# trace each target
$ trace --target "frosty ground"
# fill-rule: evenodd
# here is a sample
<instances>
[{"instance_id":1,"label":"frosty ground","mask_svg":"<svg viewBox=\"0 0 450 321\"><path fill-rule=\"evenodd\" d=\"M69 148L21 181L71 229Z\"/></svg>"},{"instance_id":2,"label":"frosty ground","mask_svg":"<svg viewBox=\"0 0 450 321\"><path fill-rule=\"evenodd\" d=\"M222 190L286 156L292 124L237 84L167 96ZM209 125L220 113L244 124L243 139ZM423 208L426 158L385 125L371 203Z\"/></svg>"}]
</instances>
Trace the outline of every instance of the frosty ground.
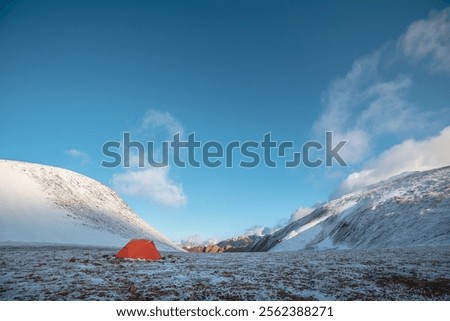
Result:
<instances>
[{"instance_id":1,"label":"frosty ground","mask_svg":"<svg viewBox=\"0 0 450 321\"><path fill-rule=\"evenodd\" d=\"M0 251L0 300L450 300L450 247L377 250L345 250L307 251L276 253L236 253L216 254L164 253L165 260L151 262L141 261L121 261L114 258L116 249L66 246L1 246Z\"/></svg>"}]
</instances>

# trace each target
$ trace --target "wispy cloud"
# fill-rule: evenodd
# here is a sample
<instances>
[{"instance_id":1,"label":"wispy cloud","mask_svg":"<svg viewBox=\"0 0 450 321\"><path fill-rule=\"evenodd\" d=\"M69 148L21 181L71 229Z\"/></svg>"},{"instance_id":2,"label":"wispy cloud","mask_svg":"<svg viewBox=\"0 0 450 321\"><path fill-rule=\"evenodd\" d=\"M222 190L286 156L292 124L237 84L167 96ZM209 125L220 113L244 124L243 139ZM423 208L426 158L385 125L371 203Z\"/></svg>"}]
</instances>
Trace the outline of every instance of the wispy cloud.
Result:
<instances>
[{"instance_id":1,"label":"wispy cloud","mask_svg":"<svg viewBox=\"0 0 450 321\"><path fill-rule=\"evenodd\" d=\"M160 137L171 138L174 134L179 133L182 135L184 131L182 124L170 113L166 111L162 111L154 109L150 109L146 111L146 112L141 121L141 131L148 133L150 132L156 136Z\"/></svg>"},{"instance_id":2,"label":"wispy cloud","mask_svg":"<svg viewBox=\"0 0 450 321\"><path fill-rule=\"evenodd\" d=\"M69 149L64 152L65 154L77 159L81 162L82 166L83 165L90 163L90 156L85 152L75 149Z\"/></svg>"},{"instance_id":3,"label":"wispy cloud","mask_svg":"<svg viewBox=\"0 0 450 321\"><path fill-rule=\"evenodd\" d=\"M137 170L128 170L123 173L113 174L112 183L115 190L126 195L147 199L163 205L172 206L180 206L185 204L187 200L187 197L184 192L181 184L173 182L168 175L169 170L168 167L156 168L148 167L148 168Z\"/></svg>"},{"instance_id":4,"label":"wispy cloud","mask_svg":"<svg viewBox=\"0 0 450 321\"><path fill-rule=\"evenodd\" d=\"M316 208L311 207L302 207L297 209L292 213L292 214L290 218L290 222L293 222L298 220L312 213L315 209Z\"/></svg>"},{"instance_id":5,"label":"wispy cloud","mask_svg":"<svg viewBox=\"0 0 450 321\"><path fill-rule=\"evenodd\" d=\"M332 130L336 140L348 140L340 155L350 164L356 164L366 159L371 152L371 142L380 136L391 134L403 134L413 127L418 128L427 127L428 115L417 116L421 114L416 106L407 100L406 95L412 84L410 76L401 74L389 79L382 76L379 70L383 55L380 51L373 54L356 60L348 74L344 78L339 78L332 82L322 98L325 106L324 111L313 128L317 134Z\"/></svg>"},{"instance_id":6,"label":"wispy cloud","mask_svg":"<svg viewBox=\"0 0 450 321\"><path fill-rule=\"evenodd\" d=\"M247 229L244 234L246 236L255 235L260 236L264 236L272 233L280 229L283 226L279 225L281 226L270 227L260 226L254 226Z\"/></svg>"},{"instance_id":7,"label":"wispy cloud","mask_svg":"<svg viewBox=\"0 0 450 321\"><path fill-rule=\"evenodd\" d=\"M450 165L450 151L448 148L450 145L450 126L442 130L439 135L423 140L407 140L390 148L369 162L362 171L351 173L343 182L333 196L336 197L368 185L376 183L388 178L405 172L416 171L421 171Z\"/></svg>"},{"instance_id":8,"label":"wispy cloud","mask_svg":"<svg viewBox=\"0 0 450 321\"><path fill-rule=\"evenodd\" d=\"M437 72L441 71L446 72L450 72L450 7L440 12L432 12L427 19L420 20L413 23L409 26L405 34L399 39L399 45L404 55L416 63L420 62L424 62L431 71Z\"/></svg>"},{"instance_id":9,"label":"wispy cloud","mask_svg":"<svg viewBox=\"0 0 450 321\"><path fill-rule=\"evenodd\" d=\"M145 199L163 205L177 207L186 204L188 198L185 193L181 184L170 178L170 165L160 168L151 167L144 161L144 168L138 168L139 162L139 155L133 150L130 159L131 168L119 173L114 174L112 178L112 184L114 189L120 193L130 196ZM149 137L154 141L161 139L167 139L176 133L183 133L183 125L169 112L150 109L144 115L140 121L139 127L133 131L138 134L137 137ZM159 159L159 150L155 149L153 152L155 156L154 159Z\"/></svg>"},{"instance_id":10,"label":"wispy cloud","mask_svg":"<svg viewBox=\"0 0 450 321\"><path fill-rule=\"evenodd\" d=\"M387 43L371 54L355 60L349 72L343 77L338 78L331 82L322 99L324 107L323 112L315 124L313 129L316 134L321 134L325 131L333 131L336 139L349 141L341 151L341 156L350 164L358 164L370 158L372 151L371 147L373 142L383 136L391 135L406 138L413 133L423 133L434 126L435 122L433 113L424 111L408 99L413 83L412 73L402 73L391 75L396 65L408 59L416 63L423 62L433 71L450 71L450 25L449 21L450 9L446 9L438 13L434 12L426 19L417 21L411 24L403 35L393 42Z\"/></svg>"}]
</instances>

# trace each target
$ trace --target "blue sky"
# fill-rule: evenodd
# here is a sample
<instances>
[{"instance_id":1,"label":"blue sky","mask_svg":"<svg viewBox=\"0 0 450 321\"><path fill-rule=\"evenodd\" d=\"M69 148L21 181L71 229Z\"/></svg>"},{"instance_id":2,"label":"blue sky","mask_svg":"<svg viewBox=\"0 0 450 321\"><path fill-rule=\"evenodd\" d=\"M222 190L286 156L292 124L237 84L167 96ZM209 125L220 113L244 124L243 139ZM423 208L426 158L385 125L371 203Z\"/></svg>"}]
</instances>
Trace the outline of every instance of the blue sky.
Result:
<instances>
[{"instance_id":1,"label":"blue sky","mask_svg":"<svg viewBox=\"0 0 450 321\"><path fill-rule=\"evenodd\" d=\"M256 227L272 227L288 222L296 209L298 214L329 198L402 172L450 165L449 147L450 103L450 19L447 1L377 1L372 3L355 1L70 1L0 1L0 158L35 162L67 168L94 178L115 189L138 214L176 242L197 234L203 239L233 237ZM325 131L332 130L338 138L349 141L344 152L350 167L275 169L262 166L252 169L203 168L127 169L110 169L99 166L105 158L100 151L106 141L119 140L125 130L143 142L168 137L174 127L186 134L194 132L201 141L261 140L268 131L277 141L288 140L300 145L311 139L322 141Z\"/></svg>"}]
</instances>

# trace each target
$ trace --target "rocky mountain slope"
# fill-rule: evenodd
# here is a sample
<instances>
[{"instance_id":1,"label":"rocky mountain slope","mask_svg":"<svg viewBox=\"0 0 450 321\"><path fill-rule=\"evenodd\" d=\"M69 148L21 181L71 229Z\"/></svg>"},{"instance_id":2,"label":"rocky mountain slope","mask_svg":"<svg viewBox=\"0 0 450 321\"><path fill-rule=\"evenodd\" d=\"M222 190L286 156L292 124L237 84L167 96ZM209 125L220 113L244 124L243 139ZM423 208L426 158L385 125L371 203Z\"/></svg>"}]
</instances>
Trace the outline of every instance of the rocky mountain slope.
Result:
<instances>
[{"instance_id":1,"label":"rocky mountain slope","mask_svg":"<svg viewBox=\"0 0 450 321\"><path fill-rule=\"evenodd\" d=\"M450 245L450 166L422 172L405 173L333 200L318 208L310 214L288 225L275 233L266 236L252 245L250 251L288 251L308 249L347 249L400 248L424 246Z\"/></svg>"}]
</instances>

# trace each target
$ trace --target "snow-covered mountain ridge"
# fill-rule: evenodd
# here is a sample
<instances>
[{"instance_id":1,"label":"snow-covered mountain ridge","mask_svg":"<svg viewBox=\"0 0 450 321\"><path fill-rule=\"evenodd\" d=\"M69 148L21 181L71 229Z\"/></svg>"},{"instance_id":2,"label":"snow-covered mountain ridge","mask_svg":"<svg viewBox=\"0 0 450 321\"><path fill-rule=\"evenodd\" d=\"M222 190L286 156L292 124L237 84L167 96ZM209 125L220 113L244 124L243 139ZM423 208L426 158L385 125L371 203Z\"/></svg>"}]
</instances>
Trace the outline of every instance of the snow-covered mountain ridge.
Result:
<instances>
[{"instance_id":1,"label":"snow-covered mountain ridge","mask_svg":"<svg viewBox=\"0 0 450 321\"><path fill-rule=\"evenodd\" d=\"M310 214L263 238L252 246L252 251L287 251L307 249L376 248L394 248L443 245L450 245L450 167L443 168L420 172L405 173L333 200L318 208Z\"/></svg>"},{"instance_id":2,"label":"snow-covered mountain ridge","mask_svg":"<svg viewBox=\"0 0 450 321\"><path fill-rule=\"evenodd\" d=\"M0 160L0 242L36 242L120 246L125 244L127 240L134 238L146 238L154 240L160 250L180 250L180 248L134 213L113 190L90 178L68 170L44 165L5 160Z\"/></svg>"}]
</instances>

